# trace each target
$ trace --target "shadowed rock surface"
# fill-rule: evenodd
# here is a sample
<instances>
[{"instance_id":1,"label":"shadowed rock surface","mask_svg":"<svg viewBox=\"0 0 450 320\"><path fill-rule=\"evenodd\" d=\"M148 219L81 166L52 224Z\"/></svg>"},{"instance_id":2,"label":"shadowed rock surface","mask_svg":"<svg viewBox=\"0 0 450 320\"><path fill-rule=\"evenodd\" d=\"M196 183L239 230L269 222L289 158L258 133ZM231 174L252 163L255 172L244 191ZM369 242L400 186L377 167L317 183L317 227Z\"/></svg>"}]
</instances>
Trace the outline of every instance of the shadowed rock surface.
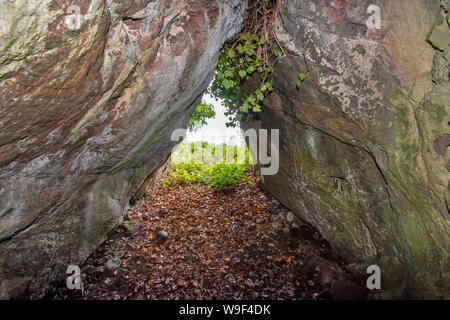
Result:
<instances>
[{"instance_id":1,"label":"shadowed rock surface","mask_svg":"<svg viewBox=\"0 0 450 320\"><path fill-rule=\"evenodd\" d=\"M262 186L303 219L314 226L333 246L358 263L364 273L368 265L375 264L381 266L382 280L381 298L450 298L450 276L449 254L450 250L449 179L449 122L450 90L449 73L450 41L448 1L413 0L409 1L374 1L381 9L381 30L369 30L366 26L368 1L289 1L283 0L279 19L278 38L286 49L286 54L276 66L274 81L275 92L266 100L260 120L247 125L253 128L280 128L280 172L274 176L264 176ZM308 75L297 91L296 84L300 72Z\"/></svg>"},{"instance_id":2,"label":"shadowed rock surface","mask_svg":"<svg viewBox=\"0 0 450 320\"><path fill-rule=\"evenodd\" d=\"M240 30L245 4L238 0L222 1L199 0L189 1L114 0L30 1L19 0L1 5L0 50L0 298L16 297L28 288L35 298L47 289L47 284L70 265L82 262L120 221L130 199L146 178L162 164L174 145L170 138L174 129L185 127L190 114L200 101L204 90L212 79L219 51L225 41ZM76 5L81 9L79 22L70 5Z\"/></svg>"}]
</instances>

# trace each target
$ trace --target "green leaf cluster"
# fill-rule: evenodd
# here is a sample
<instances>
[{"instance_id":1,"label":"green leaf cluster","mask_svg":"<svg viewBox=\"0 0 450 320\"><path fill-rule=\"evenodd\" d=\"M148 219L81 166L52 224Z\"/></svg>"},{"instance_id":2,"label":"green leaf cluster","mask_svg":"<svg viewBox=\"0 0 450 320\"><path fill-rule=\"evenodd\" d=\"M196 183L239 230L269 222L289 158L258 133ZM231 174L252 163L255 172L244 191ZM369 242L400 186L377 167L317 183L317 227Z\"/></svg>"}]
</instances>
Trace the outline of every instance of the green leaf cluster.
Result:
<instances>
[{"instance_id":1,"label":"green leaf cluster","mask_svg":"<svg viewBox=\"0 0 450 320\"><path fill-rule=\"evenodd\" d=\"M272 84L268 80L269 76L274 70L261 55L262 49L266 45L266 40L261 35L241 34L233 44L228 44L220 53L214 81L208 91L211 94L218 99L222 100L227 110L226 114L229 118L228 126L235 126L240 120L248 120L251 113L261 112L262 103L266 95L273 90ZM253 76L257 76L259 81L259 88L249 94L242 91L241 86L245 81L249 81Z\"/></svg>"},{"instance_id":2,"label":"green leaf cluster","mask_svg":"<svg viewBox=\"0 0 450 320\"><path fill-rule=\"evenodd\" d=\"M183 163L195 163L200 162L201 164L212 165L225 162L237 164L240 160L247 166L251 166L253 160L247 147L243 147L227 144L216 144L204 142L195 142L183 141L178 145L176 149L172 154L172 165L175 165ZM198 159L194 154L201 155Z\"/></svg>"},{"instance_id":3,"label":"green leaf cluster","mask_svg":"<svg viewBox=\"0 0 450 320\"><path fill-rule=\"evenodd\" d=\"M299 89L301 85L301 84L306 78L306 74L305 74L301 72L300 72L298 76L299 80L298 78L296 85L297 89Z\"/></svg>"},{"instance_id":4,"label":"green leaf cluster","mask_svg":"<svg viewBox=\"0 0 450 320\"><path fill-rule=\"evenodd\" d=\"M168 179L163 182L167 185L200 184L204 184L209 188L219 191L229 186L237 184L250 182L250 180L245 176L244 171L246 167L245 165L232 164L216 164L209 166L202 164L178 164L171 169L168 175Z\"/></svg>"},{"instance_id":5,"label":"green leaf cluster","mask_svg":"<svg viewBox=\"0 0 450 320\"><path fill-rule=\"evenodd\" d=\"M204 102L203 102L197 106L193 113L190 117L188 122L187 127L190 131L195 131L199 129L203 126L207 124L207 119L214 118L216 114L212 105Z\"/></svg>"}]
</instances>

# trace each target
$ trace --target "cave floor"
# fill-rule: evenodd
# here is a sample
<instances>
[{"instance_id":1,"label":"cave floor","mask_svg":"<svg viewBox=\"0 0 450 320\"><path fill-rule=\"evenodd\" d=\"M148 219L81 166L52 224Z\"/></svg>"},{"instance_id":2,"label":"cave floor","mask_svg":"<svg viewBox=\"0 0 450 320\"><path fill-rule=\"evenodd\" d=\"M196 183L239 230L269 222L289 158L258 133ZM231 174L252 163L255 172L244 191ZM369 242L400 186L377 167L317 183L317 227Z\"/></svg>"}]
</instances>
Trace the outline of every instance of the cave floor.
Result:
<instances>
[{"instance_id":1,"label":"cave floor","mask_svg":"<svg viewBox=\"0 0 450 320\"><path fill-rule=\"evenodd\" d=\"M258 188L254 177L248 173L252 183L233 187L221 192L216 192L200 185L166 187L159 183L147 192L143 199L130 207L123 223L87 261L81 269L84 291L67 289L63 280L46 298L53 299L264 299L368 299L361 280L348 272L344 262L335 255L326 241L312 228L293 217L286 208ZM169 239L163 239L158 233L162 230L167 232Z\"/></svg>"}]
</instances>

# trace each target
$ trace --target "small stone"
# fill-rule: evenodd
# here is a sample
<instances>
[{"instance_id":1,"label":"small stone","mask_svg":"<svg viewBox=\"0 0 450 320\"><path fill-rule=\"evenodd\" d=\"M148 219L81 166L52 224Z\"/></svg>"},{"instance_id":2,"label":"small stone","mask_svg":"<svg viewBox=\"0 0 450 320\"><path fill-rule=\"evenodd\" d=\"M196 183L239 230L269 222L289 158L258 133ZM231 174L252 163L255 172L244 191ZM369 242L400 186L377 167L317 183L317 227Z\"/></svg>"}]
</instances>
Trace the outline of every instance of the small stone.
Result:
<instances>
[{"instance_id":1,"label":"small stone","mask_svg":"<svg viewBox=\"0 0 450 320\"><path fill-rule=\"evenodd\" d=\"M290 233L290 229L287 227L285 227L282 229L283 233L288 234Z\"/></svg>"},{"instance_id":2,"label":"small stone","mask_svg":"<svg viewBox=\"0 0 450 320\"><path fill-rule=\"evenodd\" d=\"M108 257L107 263L106 264L108 269L113 270L114 270L120 267L121 263L121 261L120 257L116 256L112 257Z\"/></svg>"},{"instance_id":3,"label":"small stone","mask_svg":"<svg viewBox=\"0 0 450 320\"><path fill-rule=\"evenodd\" d=\"M169 239L169 235L167 231L163 230L161 230L157 232L157 239L161 241L165 241Z\"/></svg>"},{"instance_id":4,"label":"small stone","mask_svg":"<svg viewBox=\"0 0 450 320\"><path fill-rule=\"evenodd\" d=\"M256 222L256 223L260 224L264 223L265 219L263 218L259 218L261 219L257 219Z\"/></svg>"},{"instance_id":5,"label":"small stone","mask_svg":"<svg viewBox=\"0 0 450 320\"><path fill-rule=\"evenodd\" d=\"M330 270L326 270L321 273L321 277L320 281L322 286L326 286L325 285L331 284L331 283L333 279L333 272Z\"/></svg>"},{"instance_id":6,"label":"small stone","mask_svg":"<svg viewBox=\"0 0 450 320\"><path fill-rule=\"evenodd\" d=\"M308 281L307 282L308 286L313 287L315 285L314 281L310 280Z\"/></svg>"},{"instance_id":7,"label":"small stone","mask_svg":"<svg viewBox=\"0 0 450 320\"><path fill-rule=\"evenodd\" d=\"M279 221L275 221L272 223L272 227L277 230L282 228L283 226L281 222Z\"/></svg>"},{"instance_id":8,"label":"small stone","mask_svg":"<svg viewBox=\"0 0 450 320\"><path fill-rule=\"evenodd\" d=\"M283 220L286 220L286 213L284 212L280 212L279 214L279 218Z\"/></svg>"},{"instance_id":9,"label":"small stone","mask_svg":"<svg viewBox=\"0 0 450 320\"><path fill-rule=\"evenodd\" d=\"M286 219L289 223L292 223L293 222L295 217L293 212L291 211L290 210L287 214Z\"/></svg>"}]
</instances>

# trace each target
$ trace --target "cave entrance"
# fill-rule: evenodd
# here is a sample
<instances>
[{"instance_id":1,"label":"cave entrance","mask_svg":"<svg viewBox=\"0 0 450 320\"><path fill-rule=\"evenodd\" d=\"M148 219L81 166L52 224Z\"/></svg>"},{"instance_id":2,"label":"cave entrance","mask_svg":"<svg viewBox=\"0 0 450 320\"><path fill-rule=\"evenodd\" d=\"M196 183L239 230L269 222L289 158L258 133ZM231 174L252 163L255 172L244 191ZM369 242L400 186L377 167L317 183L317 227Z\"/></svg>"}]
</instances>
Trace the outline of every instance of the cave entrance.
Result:
<instances>
[{"instance_id":1,"label":"cave entrance","mask_svg":"<svg viewBox=\"0 0 450 320\"><path fill-rule=\"evenodd\" d=\"M282 55L282 49L273 38L274 18L278 3L274 0L252 0L250 4L242 32L225 44L219 56L214 80L208 89L201 104L195 109L189 121L186 139L174 151L166 170L155 184L147 189L142 199L131 205L124 222L86 262L82 271L85 276L84 298L91 299L307 299L355 298L364 291L357 285L333 287L333 280L352 277L342 268L343 263L335 257L328 244L318 233L270 195L259 188L255 167L247 145L251 147L250 137L245 141L238 124L257 117L263 110L263 100L274 91L271 80L273 68ZM297 88L307 75L300 74ZM78 294L62 289L59 294Z\"/></svg>"},{"instance_id":2,"label":"cave entrance","mask_svg":"<svg viewBox=\"0 0 450 320\"><path fill-rule=\"evenodd\" d=\"M110 237L86 262L83 268L84 297L78 292L59 288L56 298L113 299L328 299L333 298L331 281L338 276L348 276L332 253L328 243L313 229L301 221L290 211L271 196L259 188L249 153L239 129L226 127L227 117L221 104L206 95L202 103L192 115L187 136L172 155L171 165L158 181L147 190L143 198L130 207L124 222ZM342 295L361 292L360 287L338 288ZM200 162L191 162L200 158L188 157L198 149L202 150ZM237 163L236 151L242 153L247 162ZM218 157L221 152L232 156Z\"/></svg>"},{"instance_id":3,"label":"cave entrance","mask_svg":"<svg viewBox=\"0 0 450 320\"><path fill-rule=\"evenodd\" d=\"M188 128L185 139L180 143L172 154L171 159L172 172L177 172L181 173L180 169L190 170L211 168L211 167L223 165L231 170L241 171L251 168L253 164L253 160L247 148L245 137L245 133L241 130L239 122L234 121L232 116L228 112L221 99L216 98L210 94L208 89L203 98L202 103L195 109L188 122ZM239 180L232 180L233 176L229 176L230 180L224 180L222 185L214 185L214 189L221 189L229 184L233 184ZM171 175L169 178L175 179L175 182L189 182L189 177ZM177 177L182 180L176 181ZM213 179L214 175L208 178ZM239 178L236 174L235 178Z\"/></svg>"}]
</instances>

